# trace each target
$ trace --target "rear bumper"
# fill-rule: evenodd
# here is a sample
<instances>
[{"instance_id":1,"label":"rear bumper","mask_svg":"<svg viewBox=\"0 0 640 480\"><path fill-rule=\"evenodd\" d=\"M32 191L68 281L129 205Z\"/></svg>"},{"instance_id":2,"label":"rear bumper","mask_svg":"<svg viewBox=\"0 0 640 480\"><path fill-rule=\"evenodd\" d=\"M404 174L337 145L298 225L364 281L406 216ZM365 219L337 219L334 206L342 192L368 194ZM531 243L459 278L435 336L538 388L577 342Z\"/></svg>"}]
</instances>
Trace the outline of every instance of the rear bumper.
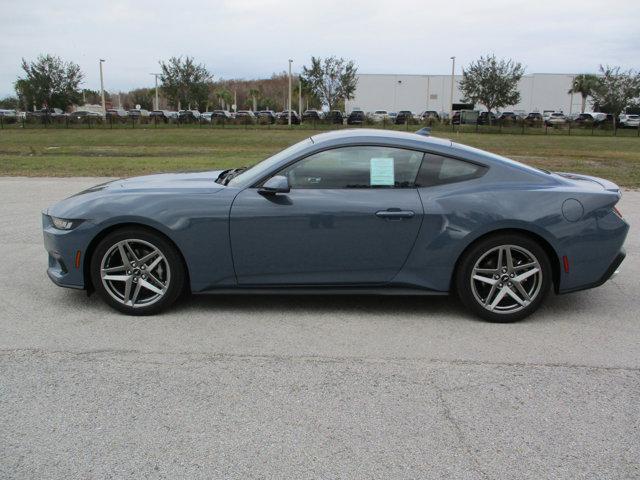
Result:
<instances>
[{"instance_id":1,"label":"rear bumper","mask_svg":"<svg viewBox=\"0 0 640 480\"><path fill-rule=\"evenodd\" d=\"M621 264L626 256L626 251L622 249L616 256L603 275L596 281L592 283L569 289L559 291L558 293L562 294L574 292L598 287L602 285L613 277L618 274L618 270Z\"/></svg>"}]
</instances>

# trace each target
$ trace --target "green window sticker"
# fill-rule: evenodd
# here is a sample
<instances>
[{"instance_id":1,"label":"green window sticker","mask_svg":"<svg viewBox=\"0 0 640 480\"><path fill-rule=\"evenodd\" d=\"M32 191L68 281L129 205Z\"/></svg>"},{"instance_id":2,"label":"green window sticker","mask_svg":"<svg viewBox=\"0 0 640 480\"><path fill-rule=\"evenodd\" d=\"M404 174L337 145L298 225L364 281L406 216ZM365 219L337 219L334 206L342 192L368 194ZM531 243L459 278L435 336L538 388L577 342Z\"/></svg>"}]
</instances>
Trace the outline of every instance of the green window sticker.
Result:
<instances>
[{"instance_id":1,"label":"green window sticker","mask_svg":"<svg viewBox=\"0 0 640 480\"><path fill-rule=\"evenodd\" d=\"M370 158L370 186L394 186L395 182L394 175L394 159L386 157L384 158Z\"/></svg>"}]
</instances>

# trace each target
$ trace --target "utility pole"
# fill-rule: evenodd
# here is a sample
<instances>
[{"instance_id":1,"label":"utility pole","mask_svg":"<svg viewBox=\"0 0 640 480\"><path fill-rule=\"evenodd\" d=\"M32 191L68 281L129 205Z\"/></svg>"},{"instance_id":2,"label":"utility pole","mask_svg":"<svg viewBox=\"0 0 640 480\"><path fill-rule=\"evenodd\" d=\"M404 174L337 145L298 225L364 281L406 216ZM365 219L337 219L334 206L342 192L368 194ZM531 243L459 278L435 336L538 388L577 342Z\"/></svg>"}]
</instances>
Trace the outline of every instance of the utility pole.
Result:
<instances>
[{"instance_id":1,"label":"utility pole","mask_svg":"<svg viewBox=\"0 0 640 480\"><path fill-rule=\"evenodd\" d=\"M154 109L159 111L159 99L158 80L158 76L162 74L158 73L150 73L150 75L154 75L155 77L155 105Z\"/></svg>"},{"instance_id":2,"label":"utility pole","mask_svg":"<svg viewBox=\"0 0 640 480\"><path fill-rule=\"evenodd\" d=\"M104 91L103 70L103 64L105 61L104 59L100 59L99 62L100 73L101 93L102 111L104 116L106 116L106 110L105 95Z\"/></svg>"},{"instance_id":3,"label":"utility pole","mask_svg":"<svg viewBox=\"0 0 640 480\"><path fill-rule=\"evenodd\" d=\"M302 85L301 76L299 76L299 97L298 101L299 109L299 115L302 115L303 110L302 99Z\"/></svg>"},{"instance_id":4,"label":"utility pole","mask_svg":"<svg viewBox=\"0 0 640 480\"><path fill-rule=\"evenodd\" d=\"M288 63L289 61L289 67L288 88L288 124L290 128L291 126L291 120L292 114L291 110L292 104L292 85L291 68L293 60L289 58Z\"/></svg>"},{"instance_id":5,"label":"utility pole","mask_svg":"<svg viewBox=\"0 0 640 480\"><path fill-rule=\"evenodd\" d=\"M453 122L453 100L454 84L455 66L455 62L456 56L451 57L452 63L451 83L450 90L450 121Z\"/></svg>"}]
</instances>

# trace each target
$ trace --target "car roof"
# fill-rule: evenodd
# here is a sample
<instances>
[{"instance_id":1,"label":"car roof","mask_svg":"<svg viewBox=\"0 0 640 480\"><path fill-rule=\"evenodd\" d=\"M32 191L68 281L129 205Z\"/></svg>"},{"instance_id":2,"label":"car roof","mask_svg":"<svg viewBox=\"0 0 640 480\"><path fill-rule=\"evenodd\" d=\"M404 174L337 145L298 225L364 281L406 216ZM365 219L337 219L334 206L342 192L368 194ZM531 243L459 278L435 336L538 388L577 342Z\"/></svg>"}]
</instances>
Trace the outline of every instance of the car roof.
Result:
<instances>
[{"instance_id":1,"label":"car roof","mask_svg":"<svg viewBox=\"0 0 640 480\"><path fill-rule=\"evenodd\" d=\"M419 142L426 144L425 146L431 145L449 147L452 143L450 140L425 136L407 132L373 129L358 128L354 129L336 130L311 136L312 141L316 144L328 142L352 141L356 143L359 141L368 142L383 142L387 141L391 143L403 142L404 141L412 143Z\"/></svg>"}]
</instances>

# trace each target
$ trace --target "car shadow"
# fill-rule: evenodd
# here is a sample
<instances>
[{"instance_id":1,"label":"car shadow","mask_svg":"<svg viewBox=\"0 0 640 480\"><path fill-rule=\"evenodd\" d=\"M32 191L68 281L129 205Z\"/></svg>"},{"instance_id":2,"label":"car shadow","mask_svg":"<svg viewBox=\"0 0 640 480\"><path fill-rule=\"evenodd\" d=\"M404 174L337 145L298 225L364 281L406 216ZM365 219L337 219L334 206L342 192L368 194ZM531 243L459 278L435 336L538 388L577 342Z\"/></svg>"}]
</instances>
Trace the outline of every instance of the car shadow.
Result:
<instances>
[{"instance_id":1,"label":"car shadow","mask_svg":"<svg viewBox=\"0 0 640 480\"><path fill-rule=\"evenodd\" d=\"M347 313L384 313L393 314L402 313L411 314L416 313L429 314L448 313L463 314L464 311L455 296L419 296L333 295L278 295L245 294L241 295L192 295L183 299L175 308L182 309L199 309L213 310L217 309L244 312L281 312L296 313L312 311L318 313L342 312Z\"/></svg>"},{"instance_id":2,"label":"car shadow","mask_svg":"<svg viewBox=\"0 0 640 480\"><path fill-rule=\"evenodd\" d=\"M339 314L396 315L439 317L456 317L467 320L484 322L463 307L455 295L442 296L358 295L330 295L244 294L216 295L202 294L198 295L188 295L182 298L165 313L170 314L185 314L212 313L269 314L274 313L298 315L307 314ZM585 304L583 294L579 292L569 295L550 295L545 301L538 312L527 318L525 322L550 322L560 317L573 314L578 316L593 309ZM69 290L57 299L62 305L67 304L74 308L95 309L118 314L106 305L98 295L94 294L87 298L85 292Z\"/></svg>"}]
</instances>

